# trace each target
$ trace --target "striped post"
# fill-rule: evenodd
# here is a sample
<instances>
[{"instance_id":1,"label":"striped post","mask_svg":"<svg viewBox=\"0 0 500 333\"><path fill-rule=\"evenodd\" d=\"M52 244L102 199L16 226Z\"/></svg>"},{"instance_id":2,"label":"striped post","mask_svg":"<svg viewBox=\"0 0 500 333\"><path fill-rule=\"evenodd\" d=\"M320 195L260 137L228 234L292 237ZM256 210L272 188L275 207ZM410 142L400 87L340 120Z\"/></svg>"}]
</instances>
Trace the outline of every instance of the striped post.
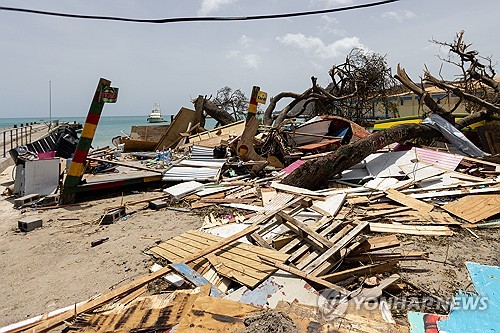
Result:
<instances>
[{"instance_id":1,"label":"striped post","mask_svg":"<svg viewBox=\"0 0 500 333\"><path fill-rule=\"evenodd\" d=\"M68 170L66 178L63 186L61 198L61 204L73 203L75 199L75 190L83 175L86 161L88 154L100 117L104 104L104 102L100 100L100 94L103 89L110 86L111 81L100 77L100 79L95 93L80 137L79 142Z\"/></svg>"},{"instance_id":2,"label":"striped post","mask_svg":"<svg viewBox=\"0 0 500 333\"><path fill-rule=\"evenodd\" d=\"M253 86L247 113L245 128L241 136L237 146L237 153L241 160L246 161L261 161L266 159L259 155L255 152L253 144L255 135L258 129L259 123L258 119L256 117L257 110L258 96L261 88L257 86Z\"/></svg>"},{"instance_id":3,"label":"striped post","mask_svg":"<svg viewBox=\"0 0 500 333\"><path fill-rule=\"evenodd\" d=\"M257 97L260 90L260 87L256 86L253 86L249 104L247 116L247 122L251 117L255 117L257 112Z\"/></svg>"}]
</instances>

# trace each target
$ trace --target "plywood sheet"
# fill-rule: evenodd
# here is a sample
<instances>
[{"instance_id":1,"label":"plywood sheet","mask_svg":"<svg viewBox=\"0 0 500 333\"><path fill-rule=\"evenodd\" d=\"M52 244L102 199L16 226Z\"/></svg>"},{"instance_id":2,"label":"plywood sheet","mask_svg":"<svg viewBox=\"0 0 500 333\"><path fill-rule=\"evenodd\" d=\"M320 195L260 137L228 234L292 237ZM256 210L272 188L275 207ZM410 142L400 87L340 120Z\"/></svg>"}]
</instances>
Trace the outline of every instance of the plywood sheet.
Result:
<instances>
[{"instance_id":1,"label":"plywood sheet","mask_svg":"<svg viewBox=\"0 0 500 333\"><path fill-rule=\"evenodd\" d=\"M162 149L171 147L178 142L181 138L180 133L185 133L190 123L194 125L195 112L196 111L182 107L177 114L165 133L159 141L159 142L155 149Z\"/></svg>"},{"instance_id":2,"label":"plywood sheet","mask_svg":"<svg viewBox=\"0 0 500 333\"><path fill-rule=\"evenodd\" d=\"M339 194L328 197L324 201L320 200L314 201L313 206L310 208L326 216L335 216L343 205L345 201L347 195L348 194L344 193Z\"/></svg>"},{"instance_id":3,"label":"plywood sheet","mask_svg":"<svg viewBox=\"0 0 500 333\"><path fill-rule=\"evenodd\" d=\"M486 194L484 195L469 195L444 205L442 208L450 213L471 223L475 223L500 213L500 194Z\"/></svg>"},{"instance_id":4,"label":"plywood sheet","mask_svg":"<svg viewBox=\"0 0 500 333\"><path fill-rule=\"evenodd\" d=\"M146 125L142 126L131 126L130 138L134 140L140 140L147 141L158 142L166 132L169 126L169 125Z\"/></svg>"},{"instance_id":5,"label":"plywood sheet","mask_svg":"<svg viewBox=\"0 0 500 333\"><path fill-rule=\"evenodd\" d=\"M200 133L193 135L189 137L189 143L195 143L207 140L216 137L227 139L230 136L238 136L242 134L245 127L245 122L246 121L242 120L237 122Z\"/></svg>"},{"instance_id":6,"label":"plywood sheet","mask_svg":"<svg viewBox=\"0 0 500 333\"><path fill-rule=\"evenodd\" d=\"M203 332L233 332L242 331L245 327L243 319L255 312L262 311L262 308L249 305L230 300L210 297L204 297L200 296L194 303L190 312L183 316L175 330L178 333L185 333L190 332L194 333Z\"/></svg>"},{"instance_id":7,"label":"plywood sheet","mask_svg":"<svg viewBox=\"0 0 500 333\"><path fill-rule=\"evenodd\" d=\"M78 317L74 325L70 327L70 331L87 332L130 332L136 330L153 330L167 331L172 327L177 324L182 316L190 312L193 303L200 294L183 291L178 291L172 294L155 295L147 297L140 298L126 306L122 305L118 305L107 311L88 315L82 315Z\"/></svg>"}]
</instances>

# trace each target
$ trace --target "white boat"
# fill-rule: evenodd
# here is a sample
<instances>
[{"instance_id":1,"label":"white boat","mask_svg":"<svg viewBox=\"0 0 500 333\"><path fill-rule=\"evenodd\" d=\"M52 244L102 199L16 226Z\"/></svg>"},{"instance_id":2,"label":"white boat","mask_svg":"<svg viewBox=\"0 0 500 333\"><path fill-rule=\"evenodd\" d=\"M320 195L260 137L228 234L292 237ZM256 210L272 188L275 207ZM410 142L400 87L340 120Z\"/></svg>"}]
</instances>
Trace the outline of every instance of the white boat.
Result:
<instances>
[{"instance_id":1,"label":"white boat","mask_svg":"<svg viewBox=\"0 0 500 333\"><path fill-rule=\"evenodd\" d=\"M152 110L147 119L148 122L153 123L165 122L166 121L163 117L162 113L161 112L160 106L158 103L154 103Z\"/></svg>"}]
</instances>

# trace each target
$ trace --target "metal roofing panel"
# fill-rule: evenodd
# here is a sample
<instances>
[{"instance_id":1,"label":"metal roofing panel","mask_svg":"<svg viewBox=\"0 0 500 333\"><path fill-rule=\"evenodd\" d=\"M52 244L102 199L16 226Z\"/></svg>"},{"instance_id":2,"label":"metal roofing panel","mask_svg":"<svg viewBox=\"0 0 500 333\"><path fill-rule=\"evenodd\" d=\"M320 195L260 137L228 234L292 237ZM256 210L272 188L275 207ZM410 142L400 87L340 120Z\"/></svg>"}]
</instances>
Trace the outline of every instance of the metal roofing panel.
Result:
<instances>
[{"instance_id":1,"label":"metal roofing panel","mask_svg":"<svg viewBox=\"0 0 500 333\"><path fill-rule=\"evenodd\" d=\"M444 152L440 152L432 150L420 148L416 148L417 156L420 161L430 164L443 169L448 170L454 171L459 164L463 158L462 156L452 154Z\"/></svg>"}]
</instances>

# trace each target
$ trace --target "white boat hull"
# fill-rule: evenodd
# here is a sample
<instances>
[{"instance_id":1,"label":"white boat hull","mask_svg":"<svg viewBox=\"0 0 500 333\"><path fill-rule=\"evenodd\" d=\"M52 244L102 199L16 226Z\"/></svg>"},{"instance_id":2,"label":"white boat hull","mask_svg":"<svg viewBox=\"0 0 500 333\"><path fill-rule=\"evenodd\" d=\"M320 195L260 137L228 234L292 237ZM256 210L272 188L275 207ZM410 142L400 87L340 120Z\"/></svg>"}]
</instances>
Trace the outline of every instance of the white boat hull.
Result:
<instances>
[{"instance_id":1,"label":"white boat hull","mask_svg":"<svg viewBox=\"0 0 500 333\"><path fill-rule=\"evenodd\" d=\"M158 123L165 122L165 119L163 118L152 118L148 117L147 120L150 123Z\"/></svg>"}]
</instances>

